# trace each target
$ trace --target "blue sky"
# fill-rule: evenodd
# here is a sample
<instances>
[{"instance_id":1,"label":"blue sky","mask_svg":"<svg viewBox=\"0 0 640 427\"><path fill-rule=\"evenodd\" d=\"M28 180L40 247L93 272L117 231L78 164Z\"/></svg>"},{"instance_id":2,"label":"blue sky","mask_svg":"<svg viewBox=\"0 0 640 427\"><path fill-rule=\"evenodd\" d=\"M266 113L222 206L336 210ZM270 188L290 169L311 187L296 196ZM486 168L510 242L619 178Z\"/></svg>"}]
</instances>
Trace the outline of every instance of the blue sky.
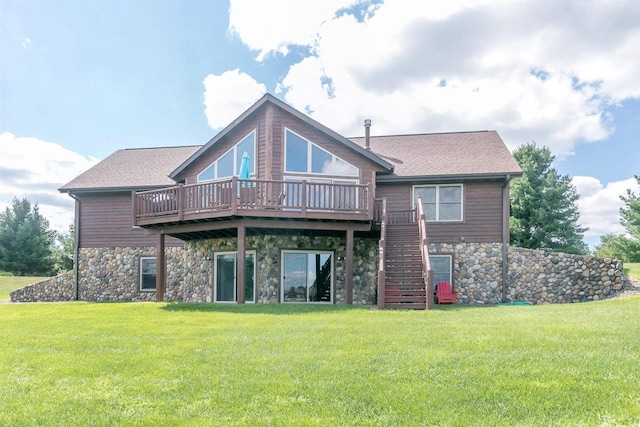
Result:
<instances>
[{"instance_id":1,"label":"blue sky","mask_svg":"<svg viewBox=\"0 0 640 427\"><path fill-rule=\"evenodd\" d=\"M337 0L318 2L138 1L0 0L0 209L18 195L38 203L55 228L65 229L72 220L72 200L54 190L118 148L204 144L267 90L347 137L360 135L364 117L373 119L372 134L496 129L511 149L530 141L549 146L557 158L556 166L561 173L571 175L580 193L581 222L590 228L586 241L593 245L604 232L621 232L618 222L619 195L633 185L632 175L640 173L640 13L639 2L512 2L497 0L469 7L465 2L396 2Z\"/></svg>"}]
</instances>

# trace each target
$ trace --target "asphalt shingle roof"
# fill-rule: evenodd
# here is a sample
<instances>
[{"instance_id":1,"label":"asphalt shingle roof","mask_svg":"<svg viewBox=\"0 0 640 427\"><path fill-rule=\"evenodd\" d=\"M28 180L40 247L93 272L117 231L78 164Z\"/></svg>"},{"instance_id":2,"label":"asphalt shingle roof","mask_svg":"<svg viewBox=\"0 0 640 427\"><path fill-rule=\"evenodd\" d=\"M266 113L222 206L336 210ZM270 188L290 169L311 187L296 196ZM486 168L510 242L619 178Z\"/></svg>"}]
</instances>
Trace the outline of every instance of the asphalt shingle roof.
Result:
<instances>
[{"instance_id":1,"label":"asphalt shingle roof","mask_svg":"<svg viewBox=\"0 0 640 427\"><path fill-rule=\"evenodd\" d=\"M59 189L65 192L76 190L103 189L139 189L143 188L175 185L175 183L168 175L201 147L199 146L183 146L179 147L146 148L136 149L122 149L115 152Z\"/></svg>"},{"instance_id":2,"label":"asphalt shingle roof","mask_svg":"<svg viewBox=\"0 0 640 427\"><path fill-rule=\"evenodd\" d=\"M371 136L370 141L371 151L394 165L394 175L400 177L463 175L521 174L521 169L496 131L467 132L380 136ZM364 137L348 138L359 145L364 147L365 141Z\"/></svg>"}]
</instances>

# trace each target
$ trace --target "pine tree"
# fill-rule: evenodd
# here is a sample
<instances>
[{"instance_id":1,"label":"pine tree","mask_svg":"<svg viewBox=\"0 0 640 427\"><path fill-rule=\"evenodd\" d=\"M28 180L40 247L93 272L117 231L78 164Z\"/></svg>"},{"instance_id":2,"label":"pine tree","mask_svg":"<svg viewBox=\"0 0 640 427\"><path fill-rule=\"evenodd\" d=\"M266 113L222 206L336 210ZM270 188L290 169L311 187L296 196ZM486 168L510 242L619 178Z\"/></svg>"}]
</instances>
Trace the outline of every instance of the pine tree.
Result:
<instances>
[{"instance_id":1,"label":"pine tree","mask_svg":"<svg viewBox=\"0 0 640 427\"><path fill-rule=\"evenodd\" d=\"M538 147L534 142L517 148L513 154L523 170L523 176L512 181L511 188L511 216L510 227L511 243L515 246L533 249L538 249L580 254L588 252L588 247L583 240L583 234L587 229L579 226L579 213L576 204L579 196L568 175L560 175L552 165L554 157L547 147Z\"/></svg>"},{"instance_id":2,"label":"pine tree","mask_svg":"<svg viewBox=\"0 0 640 427\"><path fill-rule=\"evenodd\" d=\"M53 262L51 250L54 234L49 228L49 223L39 212L39 208L37 204L32 208L31 203L26 199L14 199L12 208L6 208L5 212L0 214L0 270L23 276L26 275L45 276L53 274Z\"/></svg>"}]
</instances>

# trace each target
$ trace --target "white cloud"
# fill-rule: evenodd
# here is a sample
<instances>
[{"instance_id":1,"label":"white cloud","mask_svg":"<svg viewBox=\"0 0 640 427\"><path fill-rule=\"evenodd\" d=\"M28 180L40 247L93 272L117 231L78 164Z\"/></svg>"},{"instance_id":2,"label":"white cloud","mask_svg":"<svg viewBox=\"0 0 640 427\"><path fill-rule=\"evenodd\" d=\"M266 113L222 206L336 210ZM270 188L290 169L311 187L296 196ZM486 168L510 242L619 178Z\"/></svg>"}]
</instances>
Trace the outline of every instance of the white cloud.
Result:
<instances>
[{"instance_id":1,"label":"white cloud","mask_svg":"<svg viewBox=\"0 0 640 427\"><path fill-rule=\"evenodd\" d=\"M340 8L360 2L304 2L303 12L291 1L274 6L269 2L256 11L255 4L232 0L230 11L230 28L250 48L259 52L258 59L263 60L269 53L284 52L292 45L306 45L312 54L292 66L278 87L286 101L343 134L356 135L363 133L362 118L373 118L373 134L486 129L497 129L511 148L533 140L549 147L558 156L571 154L578 143L605 140L613 130L605 108L624 99L640 97L640 55L640 2L555 2L488 0L481 2L386 2L361 22L350 14L335 14Z\"/></svg>"},{"instance_id":2,"label":"white cloud","mask_svg":"<svg viewBox=\"0 0 640 427\"><path fill-rule=\"evenodd\" d=\"M32 44L32 42L29 38L25 38L25 39L22 43L21 41L21 46L25 49Z\"/></svg>"},{"instance_id":3,"label":"white cloud","mask_svg":"<svg viewBox=\"0 0 640 427\"><path fill-rule=\"evenodd\" d=\"M580 224L589 228L584 237L599 236L608 233L620 234L626 232L620 224L620 218L619 209L625 205L620 198L621 195L626 195L626 189L632 189L637 195L640 191L640 188L634 178L608 183L604 185L596 178L588 176L574 176L572 181L581 197L577 203L580 214Z\"/></svg>"},{"instance_id":4,"label":"white cloud","mask_svg":"<svg viewBox=\"0 0 640 427\"><path fill-rule=\"evenodd\" d=\"M205 113L207 117L208 123L213 129L221 129L229 124L261 96L266 92L266 87L248 75L236 69L219 75L210 74L204 80L205 91L204 95Z\"/></svg>"},{"instance_id":5,"label":"white cloud","mask_svg":"<svg viewBox=\"0 0 640 427\"><path fill-rule=\"evenodd\" d=\"M68 195L60 193L56 190L96 163L98 159L91 157L86 157L65 148L57 144L30 137L18 137L5 131L0 137L0 210L4 211L6 207L10 207L14 198L28 198L32 204L38 203L41 213L49 220L50 228L66 232L74 217L74 202Z\"/></svg>"}]
</instances>

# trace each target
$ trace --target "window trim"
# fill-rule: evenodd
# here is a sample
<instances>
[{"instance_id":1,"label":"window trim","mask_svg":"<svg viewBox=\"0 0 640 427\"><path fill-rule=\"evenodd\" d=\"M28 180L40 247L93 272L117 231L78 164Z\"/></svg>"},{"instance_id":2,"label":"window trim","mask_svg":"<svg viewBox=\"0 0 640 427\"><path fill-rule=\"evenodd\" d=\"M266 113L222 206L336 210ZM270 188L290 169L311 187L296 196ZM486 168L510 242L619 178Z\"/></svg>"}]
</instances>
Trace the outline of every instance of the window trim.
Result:
<instances>
[{"instance_id":1,"label":"window trim","mask_svg":"<svg viewBox=\"0 0 640 427\"><path fill-rule=\"evenodd\" d=\"M329 250L298 249L297 249L281 249L281 265L279 294L279 302L285 304L318 304L325 305L334 304L335 282L335 251ZM307 291L307 301L302 302L292 301L285 301L284 297L285 275L285 270L284 272L285 265L284 258L287 253L301 254L328 254L331 258L330 291L330 296L329 301L325 302L319 301L308 301L309 296Z\"/></svg>"},{"instance_id":2,"label":"window trim","mask_svg":"<svg viewBox=\"0 0 640 427\"><path fill-rule=\"evenodd\" d=\"M255 177L257 169L257 160L256 162L257 152L256 148L257 144L257 133L255 129L253 130L240 139L230 148L219 156L212 162L201 170L201 172L197 174L196 179L197 182L209 182L219 180L228 179L239 174L239 170L235 170L238 166L238 156L242 156L243 153L238 154L237 146L248 137L253 134L253 148L254 154L251 160L253 163L253 173L250 174ZM233 174L230 176L218 177L218 161L228 154L228 153L233 151ZM201 175L212 166L214 167L214 178L210 179L201 179Z\"/></svg>"},{"instance_id":3,"label":"window trim","mask_svg":"<svg viewBox=\"0 0 640 427\"><path fill-rule=\"evenodd\" d=\"M212 301L215 303L226 304L237 303L237 266L238 250L234 251L217 251L213 253L213 290ZM217 255L235 255L234 269L235 267L234 276L233 301L217 301ZM253 300L247 300L245 295L245 303L251 304L255 303L256 299L257 284L256 277L257 267L256 263L257 259L257 250L245 250L245 256L251 254L254 256L254 272L253 295Z\"/></svg>"},{"instance_id":4,"label":"window trim","mask_svg":"<svg viewBox=\"0 0 640 427\"><path fill-rule=\"evenodd\" d=\"M287 127L284 127L283 144L283 174L286 175L308 176L319 177L347 177L350 179L355 179L359 180L361 171L359 167L349 162L330 151L313 142ZM356 169L356 175L351 175L329 174L324 173L312 172L312 146L316 147L330 155L332 159L332 163L336 163L338 159L343 162ZM291 171L287 170L287 131L288 131L307 142L307 159L306 172L296 171Z\"/></svg>"},{"instance_id":5,"label":"window trim","mask_svg":"<svg viewBox=\"0 0 640 427\"><path fill-rule=\"evenodd\" d=\"M156 261L156 270L154 275L157 279L157 257L153 256L139 256L139 288L140 292L156 292L157 287L154 280L154 288L143 288L143 262L146 260L152 260Z\"/></svg>"},{"instance_id":6,"label":"window trim","mask_svg":"<svg viewBox=\"0 0 640 427\"><path fill-rule=\"evenodd\" d=\"M413 209L417 209L416 208L417 197L415 193L417 188L436 188L436 219L434 220L424 219L428 222L447 222L451 223L456 222L464 222L464 196L465 194L464 189L464 185L461 183L457 183L455 184L427 184L413 185L412 188ZM460 187L460 219L445 220L439 219L440 213L440 187Z\"/></svg>"}]
</instances>

